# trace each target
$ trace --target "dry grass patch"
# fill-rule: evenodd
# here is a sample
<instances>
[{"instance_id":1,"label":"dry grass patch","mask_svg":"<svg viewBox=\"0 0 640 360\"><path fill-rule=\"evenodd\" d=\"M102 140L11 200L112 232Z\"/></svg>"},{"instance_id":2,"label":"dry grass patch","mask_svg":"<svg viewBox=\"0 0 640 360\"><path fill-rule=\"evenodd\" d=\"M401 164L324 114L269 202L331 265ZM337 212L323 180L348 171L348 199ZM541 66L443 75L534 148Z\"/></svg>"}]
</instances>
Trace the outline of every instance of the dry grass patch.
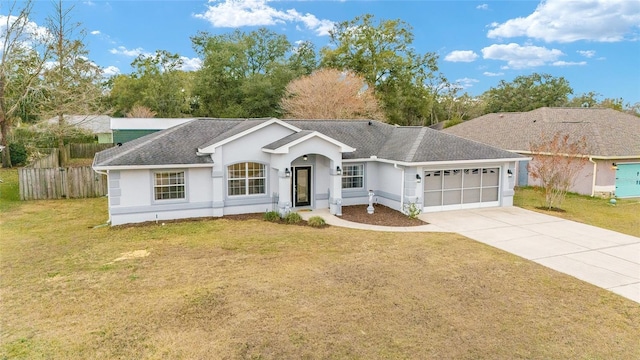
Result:
<instances>
[{"instance_id":1,"label":"dry grass patch","mask_svg":"<svg viewBox=\"0 0 640 360\"><path fill-rule=\"evenodd\" d=\"M445 358L635 358L640 352L640 306L632 301L531 262L453 234L405 234L370 232L330 227L320 230L309 227L295 227L255 220L238 221L225 219L123 228L91 228L104 221L106 199L28 202L0 215L0 267L0 358L97 359L130 358L312 359ZM110 263L124 254L144 249L149 255Z\"/></svg>"}]
</instances>

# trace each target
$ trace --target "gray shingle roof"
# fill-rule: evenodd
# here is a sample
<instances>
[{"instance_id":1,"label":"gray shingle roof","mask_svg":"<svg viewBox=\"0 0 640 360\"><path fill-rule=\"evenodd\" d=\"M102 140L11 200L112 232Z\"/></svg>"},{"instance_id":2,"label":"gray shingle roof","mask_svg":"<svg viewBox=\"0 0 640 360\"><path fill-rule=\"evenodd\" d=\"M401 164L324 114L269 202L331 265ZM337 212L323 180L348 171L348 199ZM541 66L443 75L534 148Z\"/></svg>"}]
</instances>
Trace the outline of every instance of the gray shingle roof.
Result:
<instances>
[{"instance_id":1,"label":"gray shingle roof","mask_svg":"<svg viewBox=\"0 0 640 360\"><path fill-rule=\"evenodd\" d=\"M110 116L106 115L64 115L64 118L67 124L70 125L87 130L95 134L111 133L112 131L110 127ZM51 125L58 124L58 117L47 119L46 123Z\"/></svg>"},{"instance_id":2,"label":"gray shingle roof","mask_svg":"<svg viewBox=\"0 0 640 360\"><path fill-rule=\"evenodd\" d=\"M584 136L589 146L589 155L607 157L627 157L640 158L640 118L621 112L610 109L588 108L542 108L522 113L500 113L488 114L442 130L446 133L460 136L494 146L514 151L529 151L531 142L536 142L542 138L552 136L558 132L577 139Z\"/></svg>"},{"instance_id":3,"label":"gray shingle roof","mask_svg":"<svg viewBox=\"0 0 640 360\"><path fill-rule=\"evenodd\" d=\"M418 127L399 127L375 121L351 120L347 121L333 120L286 120L283 121L303 130L299 133L290 135L269 144L256 144L256 146L274 149L315 131L355 148L355 152L343 154L343 159L361 159L376 156L381 159L405 162L418 162L491 159L498 158L520 158L520 155L441 132L433 129ZM147 165L189 164L211 163L209 156L197 156L196 151L260 124L270 119L197 119L126 143L119 147L109 149L96 154L93 166L124 166Z\"/></svg>"},{"instance_id":4,"label":"gray shingle roof","mask_svg":"<svg viewBox=\"0 0 640 360\"><path fill-rule=\"evenodd\" d=\"M313 131L307 130L301 130L300 132L294 133L274 142L270 144L263 146L263 148L269 150L273 150L277 149L282 146L288 144L313 133Z\"/></svg>"}]
</instances>

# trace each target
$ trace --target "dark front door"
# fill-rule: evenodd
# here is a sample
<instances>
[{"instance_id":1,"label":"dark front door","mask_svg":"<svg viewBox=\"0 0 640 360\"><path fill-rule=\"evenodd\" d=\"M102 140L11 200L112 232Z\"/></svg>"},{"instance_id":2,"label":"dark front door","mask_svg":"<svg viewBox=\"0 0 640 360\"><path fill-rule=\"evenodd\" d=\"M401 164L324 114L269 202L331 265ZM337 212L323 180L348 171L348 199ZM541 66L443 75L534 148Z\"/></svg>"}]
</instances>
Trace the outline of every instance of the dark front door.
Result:
<instances>
[{"instance_id":1,"label":"dark front door","mask_svg":"<svg viewBox=\"0 0 640 360\"><path fill-rule=\"evenodd\" d=\"M296 167L294 172L293 191L294 207L305 206L311 205L311 167Z\"/></svg>"}]
</instances>

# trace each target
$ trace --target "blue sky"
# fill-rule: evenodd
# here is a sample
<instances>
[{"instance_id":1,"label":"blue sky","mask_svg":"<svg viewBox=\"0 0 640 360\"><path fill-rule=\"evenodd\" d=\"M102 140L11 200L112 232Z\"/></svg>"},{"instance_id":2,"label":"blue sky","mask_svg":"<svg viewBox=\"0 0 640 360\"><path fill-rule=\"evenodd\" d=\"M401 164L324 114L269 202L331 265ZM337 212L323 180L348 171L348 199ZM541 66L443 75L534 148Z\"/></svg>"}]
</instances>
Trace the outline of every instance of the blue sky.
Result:
<instances>
[{"instance_id":1,"label":"blue sky","mask_svg":"<svg viewBox=\"0 0 640 360\"><path fill-rule=\"evenodd\" d=\"M286 35L291 42L310 39L319 49L328 43L327 33L334 23L352 19L366 13L374 14L376 20L400 19L413 27L415 50L420 53L433 52L439 55L439 68L449 81L458 83L470 95L477 95L498 84L500 80L510 81L517 76L536 72L566 77L576 95L593 91L607 98L623 98L627 104L640 102L640 0L619 0L475 1L378 1L374 0L318 1L237 0L187 1L154 1L92 0L66 2L64 6L75 5L70 15L88 32L85 41L90 52L89 57L109 74L130 73L130 62L138 55L163 50L179 54L184 58L186 70L198 69L200 62L191 46L190 37L201 31L218 34L240 29L247 32L263 26ZM32 21L38 25L44 25L44 18L54 12L51 1L36 1ZM0 19L8 9L0 8Z\"/></svg>"}]
</instances>

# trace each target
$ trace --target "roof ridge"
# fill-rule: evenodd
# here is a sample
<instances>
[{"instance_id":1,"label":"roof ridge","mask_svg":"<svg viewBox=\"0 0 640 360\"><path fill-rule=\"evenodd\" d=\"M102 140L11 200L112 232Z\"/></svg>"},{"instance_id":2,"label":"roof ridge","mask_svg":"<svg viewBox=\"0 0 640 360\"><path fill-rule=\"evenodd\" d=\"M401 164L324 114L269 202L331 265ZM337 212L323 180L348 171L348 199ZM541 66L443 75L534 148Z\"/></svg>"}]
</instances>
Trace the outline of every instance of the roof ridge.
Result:
<instances>
[{"instance_id":1,"label":"roof ridge","mask_svg":"<svg viewBox=\"0 0 640 360\"><path fill-rule=\"evenodd\" d=\"M414 141L405 158L405 161L410 162L411 162L415 155L428 129L427 127L422 127L418 135Z\"/></svg>"},{"instance_id":2,"label":"roof ridge","mask_svg":"<svg viewBox=\"0 0 640 360\"><path fill-rule=\"evenodd\" d=\"M114 156L108 159L108 161L112 161L117 159L134 151L150 143L166 136L176 131L177 129L187 125L196 120L191 120L186 122L167 129L164 131L160 131L153 134L158 136L151 136L146 140L132 146L131 148L121 152Z\"/></svg>"}]
</instances>

